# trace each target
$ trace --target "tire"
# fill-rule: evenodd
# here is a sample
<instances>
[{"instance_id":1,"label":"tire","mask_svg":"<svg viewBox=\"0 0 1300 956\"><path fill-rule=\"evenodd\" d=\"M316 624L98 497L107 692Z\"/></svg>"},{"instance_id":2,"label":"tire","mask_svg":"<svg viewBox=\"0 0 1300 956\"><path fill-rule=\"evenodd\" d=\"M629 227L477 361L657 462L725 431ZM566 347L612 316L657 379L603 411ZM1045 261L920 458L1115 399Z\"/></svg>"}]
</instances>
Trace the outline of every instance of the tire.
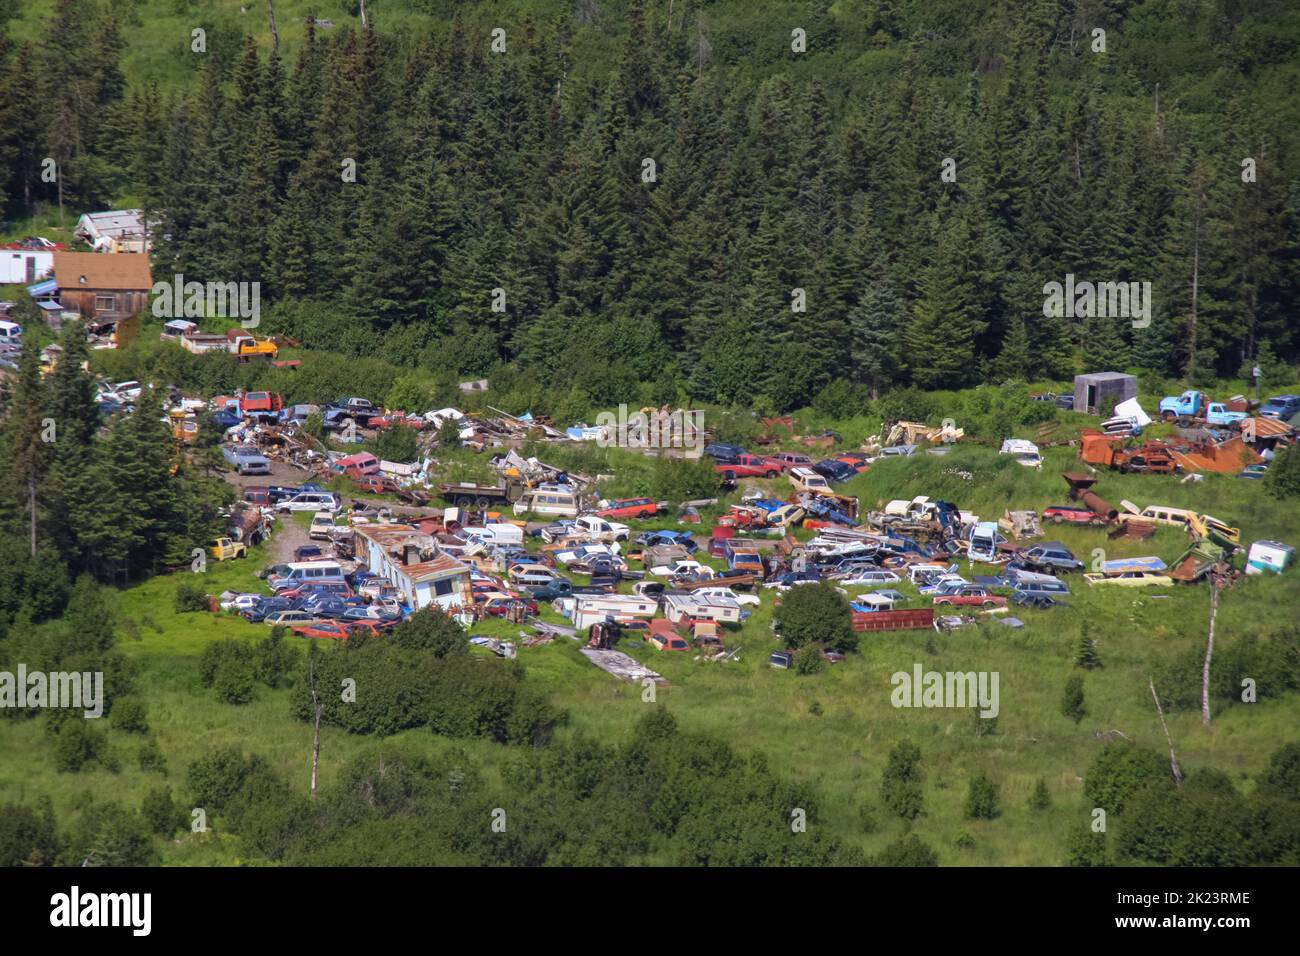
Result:
<instances>
[{"instance_id":1,"label":"tire","mask_svg":"<svg viewBox=\"0 0 1300 956\"><path fill-rule=\"evenodd\" d=\"M774 471L770 471L765 474L765 478L770 480L776 478L778 473Z\"/></svg>"},{"instance_id":2,"label":"tire","mask_svg":"<svg viewBox=\"0 0 1300 956\"><path fill-rule=\"evenodd\" d=\"M736 480L736 476L734 472L730 471L723 472L724 481L733 482Z\"/></svg>"},{"instance_id":3,"label":"tire","mask_svg":"<svg viewBox=\"0 0 1300 956\"><path fill-rule=\"evenodd\" d=\"M1049 520L1055 524L1061 524L1064 520L1062 516L1058 515L1053 515Z\"/></svg>"},{"instance_id":4,"label":"tire","mask_svg":"<svg viewBox=\"0 0 1300 956\"><path fill-rule=\"evenodd\" d=\"M470 508L473 503L472 499L464 496L463 496L456 499L456 506L463 508Z\"/></svg>"},{"instance_id":5,"label":"tire","mask_svg":"<svg viewBox=\"0 0 1300 956\"><path fill-rule=\"evenodd\" d=\"M490 504L486 497L478 497L475 502L475 506L480 510L486 510Z\"/></svg>"},{"instance_id":6,"label":"tire","mask_svg":"<svg viewBox=\"0 0 1300 956\"><path fill-rule=\"evenodd\" d=\"M1174 413L1169 411L1161 412L1161 420L1167 423L1172 423L1177 419L1177 415Z\"/></svg>"}]
</instances>

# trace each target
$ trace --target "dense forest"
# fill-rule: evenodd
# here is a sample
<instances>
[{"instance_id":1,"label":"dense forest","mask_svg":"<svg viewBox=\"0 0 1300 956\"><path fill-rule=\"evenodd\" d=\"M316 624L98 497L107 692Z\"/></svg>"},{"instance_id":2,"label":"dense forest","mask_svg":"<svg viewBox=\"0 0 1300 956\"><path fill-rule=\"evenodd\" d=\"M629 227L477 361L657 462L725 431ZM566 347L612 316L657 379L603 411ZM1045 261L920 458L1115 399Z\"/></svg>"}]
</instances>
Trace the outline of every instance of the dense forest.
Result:
<instances>
[{"instance_id":1,"label":"dense forest","mask_svg":"<svg viewBox=\"0 0 1300 956\"><path fill-rule=\"evenodd\" d=\"M1295 166L1295 56L1300 16L1288 2L1072 2L943 4L870 1L775 5L739 34L710 31L726 3L579 2L559 16L515 17L479 9L415 32L385 33L382 3L365 29L352 17L307 35L290 59L260 37L215 33L204 54L176 51L194 62L191 82L165 88L121 72L122 14L87 0L57 0L53 22L34 45L0 41L0 92L37 85L48 107L35 112L0 94L0 197L10 218L61 197L40 175L44 156L60 163L62 203L95 209L119 194L136 195L161 228L154 277L261 282L276 327L314 346L440 371L479 373L513 362L554 383L579 383L594 406L619 402L648 382L657 397L801 408L828 382L849 377L875 392L906 384L938 389L1107 366L1201 379L1235 375L1246 361L1300 355L1287 311L1300 279L1300 177ZM1151 324L1043 317L1044 283L1078 279L1152 282L1155 304ZM609 61L579 60L591 36L611 40Z\"/></svg>"}]
</instances>

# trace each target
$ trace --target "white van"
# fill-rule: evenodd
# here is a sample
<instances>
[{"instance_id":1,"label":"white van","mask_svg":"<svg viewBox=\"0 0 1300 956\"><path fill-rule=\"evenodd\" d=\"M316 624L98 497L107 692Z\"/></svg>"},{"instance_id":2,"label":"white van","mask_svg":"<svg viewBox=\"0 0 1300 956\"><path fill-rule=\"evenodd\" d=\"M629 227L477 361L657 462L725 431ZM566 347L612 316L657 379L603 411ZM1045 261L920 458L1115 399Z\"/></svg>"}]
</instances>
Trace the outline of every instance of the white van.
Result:
<instances>
[{"instance_id":1,"label":"white van","mask_svg":"<svg viewBox=\"0 0 1300 956\"><path fill-rule=\"evenodd\" d=\"M789 471L789 479L798 491L821 491L830 492L830 485L826 478L810 468L795 467Z\"/></svg>"},{"instance_id":2,"label":"white van","mask_svg":"<svg viewBox=\"0 0 1300 956\"><path fill-rule=\"evenodd\" d=\"M1041 469L1042 459L1039 448L1031 441L1020 439L1006 439L1002 444L999 454L1012 456L1017 463L1023 466Z\"/></svg>"},{"instance_id":3,"label":"white van","mask_svg":"<svg viewBox=\"0 0 1300 956\"><path fill-rule=\"evenodd\" d=\"M6 320L0 322L0 343L9 342L17 344L21 344L23 330L21 326L14 322Z\"/></svg>"},{"instance_id":4,"label":"white van","mask_svg":"<svg viewBox=\"0 0 1300 956\"><path fill-rule=\"evenodd\" d=\"M1149 505L1137 516L1142 519L1162 524L1186 528L1189 522L1190 511L1166 506Z\"/></svg>"},{"instance_id":5,"label":"white van","mask_svg":"<svg viewBox=\"0 0 1300 956\"><path fill-rule=\"evenodd\" d=\"M269 585L273 591L281 591L299 587L309 583L334 582L345 582L346 578L340 564L334 561L290 562L286 574L270 578Z\"/></svg>"},{"instance_id":6,"label":"white van","mask_svg":"<svg viewBox=\"0 0 1300 956\"><path fill-rule=\"evenodd\" d=\"M315 512L326 511L336 511L342 506L338 495L330 492L301 492L291 498L281 501L277 506L278 512L286 512L309 511Z\"/></svg>"},{"instance_id":7,"label":"white van","mask_svg":"<svg viewBox=\"0 0 1300 956\"><path fill-rule=\"evenodd\" d=\"M513 507L516 514L532 513L536 514L566 517L577 517L579 511L578 494L571 486L543 485L538 488L526 491Z\"/></svg>"},{"instance_id":8,"label":"white van","mask_svg":"<svg viewBox=\"0 0 1300 956\"><path fill-rule=\"evenodd\" d=\"M468 541L477 541L487 545L510 546L523 546L523 529L516 525L503 522L495 522L482 526L472 526L462 527L459 534Z\"/></svg>"}]
</instances>

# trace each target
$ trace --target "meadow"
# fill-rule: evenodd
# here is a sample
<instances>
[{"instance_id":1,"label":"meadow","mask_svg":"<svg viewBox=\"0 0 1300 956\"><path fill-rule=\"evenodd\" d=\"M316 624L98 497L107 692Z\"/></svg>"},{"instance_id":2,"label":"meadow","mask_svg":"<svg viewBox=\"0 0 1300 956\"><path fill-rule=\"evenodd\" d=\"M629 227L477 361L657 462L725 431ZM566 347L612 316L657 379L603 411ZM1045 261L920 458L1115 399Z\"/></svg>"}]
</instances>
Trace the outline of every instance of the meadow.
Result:
<instances>
[{"instance_id":1,"label":"meadow","mask_svg":"<svg viewBox=\"0 0 1300 956\"><path fill-rule=\"evenodd\" d=\"M864 635L858 653L809 677L768 667L767 654L778 646L769 629L774 591L763 591L763 604L726 642L742 649L735 660L715 664L625 641L620 647L668 678L652 703L643 702L640 687L624 684L591 666L569 639L518 651L529 677L571 716L561 735L583 734L606 741L624 740L647 706L669 707L685 730L710 732L742 752L761 751L778 772L815 783L823 799L817 824L876 853L910 828L936 849L942 864L1056 865L1062 863L1065 833L1089 820L1082 778L1104 741L1120 735L1163 753L1166 748L1146 681L1176 657L1204 647L1209 591L1201 586L1160 589L1090 588L1075 574L1068 608L1014 611L1026 626L1013 630L992 620L942 635L928 630ZM178 797L185 793L184 768L211 749L234 743L269 760L287 779L308 786L311 728L289 716L289 690L258 688L256 701L243 707L223 704L200 685L196 660L206 643L227 637L256 643L268 630L225 614L174 612L174 591L188 575L158 578L119 593L119 648L140 667L136 683ZM945 455L885 461L847 486L869 507L894 497L930 494L994 519L1008 506L1042 508L1065 500L1060 472L1076 467L1071 448L1048 449L1042 472L1022 468L984 448L958 446ZM110 746L122 765L117 774L97 767L71 776L55 771L40 721L6 721L0 734L0 800L28 801L49 793L62 817L93 795L136 804L161 778L135 766L139 736L109 730ZM1183 771L1204 766L1223 770L1247 793L1272 752L1292 737L1300 706L1294 692L1274 698L1262 687L1259 703L1216 704L1208 729L1194 708L1167 714ZM1256 483L1218 476L1185 485L1176 478L1104 474L1097 488L1108 500L1196 507L1240 526L1243 538L1300 539L1300 512L1264 497ZM895 709L889 676L919 663L925 671L998 671L1001 710L993 733L983 733L970 710ZM1221 651L1248 635L1279 631L1293 624L1300 588L1295 572L1281 577L1247 577L1221 596L1217 644ZM925 814L911 825L880 808L879 778L891 746L906 739L920 746L925 777ZM1154 553L1170 561L1186 546L1182 533L1163 528L1152 541L1108 541L1101 529L1050 526L1047 537L1060 539L1085 561L1100 547L1110 558ZM1087 716L1078 725L1061 714L1060 700L1084 623L1096 639L1104 666L1085 675ZM169 864L241 864L239 841L217 831L170 842L163 853ZM261 589L252 571L267 558L261 547L245 560L216 564L200 579L207 592ZM341 765L373 742L327 727L322 731L321 786L328 789ZM1000 785L1003 813L991 822L963 818L968 779L982 771ZM511 748L479 741L448 741L419 730L400 736L431 752L456 745L493 768L512 758ZM1053 799L1049 811L1033 812L1027 804L1038 779L1044 779ZM514 638L519 627L496 620L474 628L475 633ZM863 829L863 807L874 823Z\"/></svg>"}]
</instances>

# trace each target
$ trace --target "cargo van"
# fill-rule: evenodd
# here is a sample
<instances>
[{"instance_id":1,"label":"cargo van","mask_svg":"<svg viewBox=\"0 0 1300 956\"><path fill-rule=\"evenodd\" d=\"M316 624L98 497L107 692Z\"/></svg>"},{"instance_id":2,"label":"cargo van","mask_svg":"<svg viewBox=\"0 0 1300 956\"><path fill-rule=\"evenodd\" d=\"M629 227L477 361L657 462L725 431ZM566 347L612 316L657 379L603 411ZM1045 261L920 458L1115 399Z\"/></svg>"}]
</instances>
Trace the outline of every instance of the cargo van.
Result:
<instances>
[{"instance_id":1,"label":"cargo van","mask_svg":"<svg viewBox=\"0 0 1300 956\"><path fill-rule=\"evenodd\" d=\"M495 522L482 526L470 526L462 527L459 533L465 540L481 542L485 545L492 545L506 547L523 545L523 529L517 525L504 522Z\"/></svg>"},{"instance_id":2,"label":"cargo van","mask_svg":"<svg viewBox=\"0 0 1300 956\"><path fill-rule=\"evenodd\" d=\"M273 591L280 591L298 587L311 583L335 582L346 583L346 579L340 564L335 561L291 562L285 574L272 577L268 582Z\"/></svg>"},{"instance_id":3,"label":"cargo van","mask_svg":"<svg viewBox=\"0 0 1300 956\"><path fill-rule=\"evenodd\" d=\"M579 511L578 494L571 486L563 485L545 485L526 491L514 505L515 514L532 513L536 514L577 518Z\"/></svg>"}]
</instances>

